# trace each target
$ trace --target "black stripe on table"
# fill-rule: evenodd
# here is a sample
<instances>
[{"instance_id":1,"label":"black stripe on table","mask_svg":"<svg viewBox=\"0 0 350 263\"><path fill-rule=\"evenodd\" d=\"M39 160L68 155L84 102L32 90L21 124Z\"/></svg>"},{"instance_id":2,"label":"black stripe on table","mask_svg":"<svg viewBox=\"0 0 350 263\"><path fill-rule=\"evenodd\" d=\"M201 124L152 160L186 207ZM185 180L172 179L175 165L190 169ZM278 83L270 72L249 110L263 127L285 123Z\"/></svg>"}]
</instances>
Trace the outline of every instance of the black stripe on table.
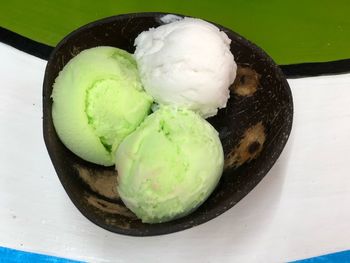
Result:
<instances>
[{"instance_id":1,"label":"black stripe on table","mask_svg":"<svg viewBox=\"0 0 350 263\"><path fill-rule=\"evenodd\" d=\"M341 60L326 62L305 63L286 65L279 65L287 78L297 78L313 76L334 74L338 74L350 72L350 59ZM47 60L49 56L53 49L53 47L47 45L33 40L6 29L0 26L0 42L7 44L22 51L40 58Z\"/></svg>"}]
</instances>

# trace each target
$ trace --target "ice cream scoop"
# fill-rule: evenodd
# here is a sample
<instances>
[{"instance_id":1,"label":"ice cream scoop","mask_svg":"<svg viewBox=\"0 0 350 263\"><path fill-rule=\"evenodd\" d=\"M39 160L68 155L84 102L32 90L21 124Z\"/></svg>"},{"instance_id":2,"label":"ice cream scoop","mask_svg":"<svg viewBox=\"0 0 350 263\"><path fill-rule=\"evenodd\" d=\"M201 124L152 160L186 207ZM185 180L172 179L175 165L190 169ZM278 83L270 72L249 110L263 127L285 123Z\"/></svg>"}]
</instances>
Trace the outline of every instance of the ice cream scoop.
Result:
<instances>
[{"instance_id":1,"label":"ice cream scoop","mask_svg":"<svg viewBox=\"0 0 350 263\"><path fill-rule=\"evenodd\" d=\"M135 130L148 114L153 100L149 95L145 93L139 78L136 62L131 54L119 49L111 47L97 47L82 51L67 64L59 74L54 83L52 95L53 102L52 111L53 121L57 134L66 147L81 158L94 163L107 166L115 164L115 152L122 139Z\"/></svg>"},{"instance_id":2,"label":"ice cream scoop","mask_svg":"<svg viewBox=\"0 0 350 263\"><path fill-rule=\"evenodd\" d=\"M116 165L118 172L118 192L125 205L137 215L143 222L150 223L166 222L186 215L193 211L204 202L215 188L222 174L224 157L221 143L217 132L208 122L192 111L188 110L163 106L153 114L149 115L136 131L126 137L119 147L116 156Z\"/></svg>"},{"instance_id":3,"label":"ice cream scoop","mask_svg":"<svg viewBox=\"0 0 350 263\"><path fill-rule=\"evenodd\" d=\"M135 40L136 49L134 54L140 71L140 77L146 91L154 97L155 101L161 104L188 108L197 112L205 118L215 115L219 108L224 108L229 97L229 87L235 79L237 67L233 55L230 50L230 45L231 41L227 35L212 24L200 19L190 18L184 18L184 19L160 26L141 33Z\"/></svg>"}]
</instances>

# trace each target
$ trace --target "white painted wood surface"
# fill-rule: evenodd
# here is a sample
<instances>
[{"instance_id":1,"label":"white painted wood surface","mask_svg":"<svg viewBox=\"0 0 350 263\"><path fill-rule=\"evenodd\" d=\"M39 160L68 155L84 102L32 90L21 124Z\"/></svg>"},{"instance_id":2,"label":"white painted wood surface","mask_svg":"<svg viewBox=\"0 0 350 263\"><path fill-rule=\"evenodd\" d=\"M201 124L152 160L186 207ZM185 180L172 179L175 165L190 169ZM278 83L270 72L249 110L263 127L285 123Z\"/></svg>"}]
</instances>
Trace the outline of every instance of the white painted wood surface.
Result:
<instances>
[{"instance_id":1,"label":"white painted wood surface","mask_svg":"<svg viewBox=\"0 0 350 263\"><path fill-rule=\"evenodd\" d=\"M0 236L0 245L23 250L96 262L276 262L299 259L350 248L350 152L350 74L289 80L294 97L295 113L292 135L284 151L276 164L261 183L236 206L212 221L188 230L164 236L140 238L113 234L96 226L79 213L68 198L57 177L49 159L42 136L41 101L43 75L46 62L0 43Z\"/></svg>"}]
</instances>

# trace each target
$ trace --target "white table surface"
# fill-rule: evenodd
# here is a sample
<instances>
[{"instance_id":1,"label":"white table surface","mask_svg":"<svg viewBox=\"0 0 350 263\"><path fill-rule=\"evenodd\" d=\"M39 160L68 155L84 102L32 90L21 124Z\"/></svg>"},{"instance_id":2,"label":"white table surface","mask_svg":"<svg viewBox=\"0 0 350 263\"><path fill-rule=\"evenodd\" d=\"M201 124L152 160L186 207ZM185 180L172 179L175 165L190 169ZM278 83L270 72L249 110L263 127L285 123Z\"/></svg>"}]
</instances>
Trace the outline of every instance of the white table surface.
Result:
<instances>
[{"instance_id":1,"label":"white table surface","mask_svg":"<svg viewBox=\"0 0 350 263\"><path fill-rule=\"evenodd\" d=\"M60 183L51 163L43 141L41 100L43 76L46 62L0 43L0 235L0 246L95 262L278 262L299 259L342 250L350 249L350 112L350 74L289 80L294 99L295 112L292 134L279 160L259 185L232 209L209 222L185 231L157 237L130 237L111 233L98 227L86 219L72 204Z\"/></svg>"}]
</instances>

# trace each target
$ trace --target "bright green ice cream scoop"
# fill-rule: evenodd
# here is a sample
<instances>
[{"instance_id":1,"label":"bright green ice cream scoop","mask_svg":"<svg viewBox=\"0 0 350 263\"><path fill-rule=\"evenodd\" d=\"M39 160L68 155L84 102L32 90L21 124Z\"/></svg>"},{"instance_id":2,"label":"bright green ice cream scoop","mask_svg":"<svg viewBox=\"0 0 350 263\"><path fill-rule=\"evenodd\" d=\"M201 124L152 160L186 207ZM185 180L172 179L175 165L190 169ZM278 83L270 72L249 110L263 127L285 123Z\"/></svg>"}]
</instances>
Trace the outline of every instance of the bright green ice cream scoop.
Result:
<instances>
[{"instance_id":1,"label":"bright green ice cream scoop","mask_svg":"<svg viewBox=\"0 0 350 263\"><path fill-rule=\"evenodd\" d=\"M163 106L145 119L135 132L126 137L119 147L116 156L116 165L118 172L118 191L125 205L137 215L144 223L157 223L169 221L186 215L193 211L205 201L215 188L222 174L224 158L223 149L216 130L205 120L195 113L188 110L171 108Z\"/></svg>"},{"instance_id":2,"label":"bright green ice cream scoop","mask_svg":"<svg viewBox=\"0 0 350 263\"><path fill-rule=\"evenodd\" d=\"M97 47L82 51L67 64L59 74L55 81L52 94L53 102L52 111L53 121L57 134L67 148L83 159L98 164L109 166L114 164L116 151L121 141L129 134L134 131L149 113L153 99L144 91L140 81L136 64L131 54L119 49L111 47Z\"/></svg>"}]
</instances>

